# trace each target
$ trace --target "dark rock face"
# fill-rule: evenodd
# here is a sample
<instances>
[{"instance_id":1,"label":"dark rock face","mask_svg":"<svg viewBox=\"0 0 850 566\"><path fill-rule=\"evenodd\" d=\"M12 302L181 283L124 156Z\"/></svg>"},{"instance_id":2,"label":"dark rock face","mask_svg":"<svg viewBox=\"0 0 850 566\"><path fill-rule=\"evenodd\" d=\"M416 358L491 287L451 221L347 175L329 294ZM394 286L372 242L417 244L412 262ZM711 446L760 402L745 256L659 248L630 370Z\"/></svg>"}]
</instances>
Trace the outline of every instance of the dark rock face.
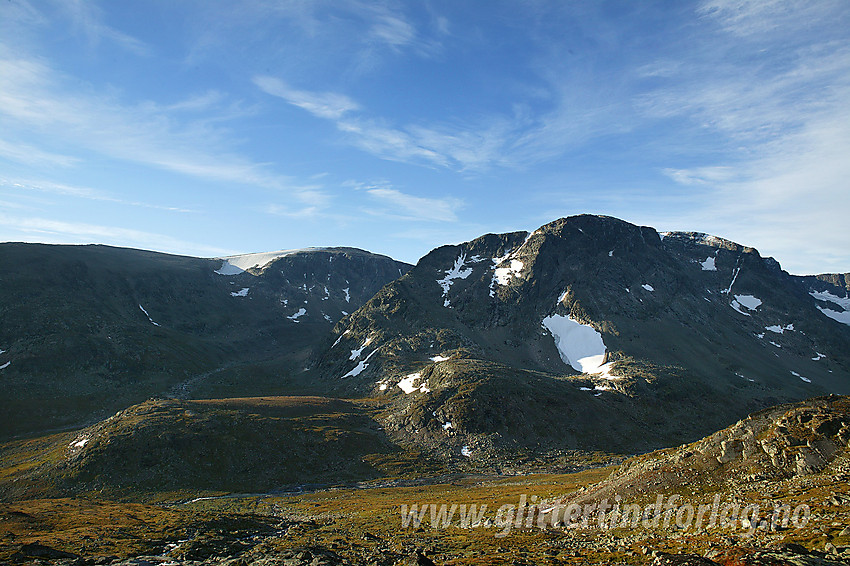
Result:
<instances>
[{"instance_id":1,"label":"dark rock face","mask_svg":"<svg viewBox=\"0 0 850 566\"><path fill-rule=\"evenodd\" d=\"M433 445L448 445L456 455L477 434L482 454L505 443L633 452L694 439L763 407L827 393L850 393L850 327L825 315L807 287L807 280L787 275L773 258L762 258L755 249L696 232L662 234L612 218L585 215L557 220L531 233L491 234L461 245L440 247L424 257L408 274L387 286L350 317L337 325L325 351L313 359L313 366L330 390L348 394L373 394L387 400L394 410L387 420L388 428ZM594 330L604 349L608 372L597 376L575 370L580 364L564 355L545 321L552 316Z\"/></svg>"},{"instance_id":2,"label":"dark rock face","mask_svg":"<svg viewBox=\"0 0 850 566\"><path fill-rule=\"evenodd\" d=\"M4 267L0 280L5 295L0 310L0 363L5 392L0 404L0 438L85 422L158 394L244 395L263 391L302 370L304 361L314 347L347 312L353 312L385 284L408 270L409 265L349 247L293 251L257 267L226 276L221 273L224 261L177 256L103 246L56 246L29 244L1 244L0 261Z\"/></svg>"}]
</instances>

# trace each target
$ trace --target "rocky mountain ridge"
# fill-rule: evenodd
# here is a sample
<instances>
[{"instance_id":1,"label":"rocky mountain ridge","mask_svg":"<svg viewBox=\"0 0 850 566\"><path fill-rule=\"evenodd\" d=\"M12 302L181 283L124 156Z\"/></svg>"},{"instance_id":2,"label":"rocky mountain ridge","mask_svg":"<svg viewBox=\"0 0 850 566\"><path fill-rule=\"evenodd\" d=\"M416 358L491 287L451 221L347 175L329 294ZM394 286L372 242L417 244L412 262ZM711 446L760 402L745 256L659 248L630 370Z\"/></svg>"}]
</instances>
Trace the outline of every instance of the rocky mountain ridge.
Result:
<instances>
[{"instance_id":1,"label":"rocky mountain ridge","mask_svg":"<svg viewBox=\"0 0 850 566\"><path fill-rule=\"evenodd\" d=\"M333 391L348 395L375 395L390 406L387 427L432 446L450 446L453 455L468 457L477 441L481 457L507 445L538 446L560 442L563 447L633 452L694 439L762 407L823 394L850 392L850 329L828 310L841 308L847 292L831 284L829 279L788 276L774 259L761 257L755 249L705 234L679 232L662 234L612 218L586 215L557 220L531 233L490 234L463 244L438 248L424 257L407 275L387 285L363 307L336 326L325 350L313 360L314 373Z\"/></svg>"},{"instance_id":2,"label":"rocky mountain ridge","mask_svg":"<svg viewBox=\"0 0 850 566\"><path fill-rule=\"evenodd\" d=\"M31 244L0 244L0 285L5 293L0 308L0 376L4 384L0 437L66 426L104 416L155 395L239 396L287 387L286 379L299 373L313 346L347 313L352 312L385 284L410 268L390 258L351 248L324 248L271 254L258 264L256 255L219 259L202 259L103 246L58 246ZM248 257L249 265L239 271L222 269Z\"/></svg>"}]
</instances>

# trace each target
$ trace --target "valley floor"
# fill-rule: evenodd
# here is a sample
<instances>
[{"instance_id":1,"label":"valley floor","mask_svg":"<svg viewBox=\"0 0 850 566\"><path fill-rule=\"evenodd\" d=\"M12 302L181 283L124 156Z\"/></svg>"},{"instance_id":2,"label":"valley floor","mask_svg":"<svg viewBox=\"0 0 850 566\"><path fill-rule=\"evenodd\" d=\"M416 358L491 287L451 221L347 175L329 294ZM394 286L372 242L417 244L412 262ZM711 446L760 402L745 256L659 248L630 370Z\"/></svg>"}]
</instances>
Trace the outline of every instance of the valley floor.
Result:
<instances>
[{"instance_id":1,"label":"valley floor","mask_svg":"<svg viewBox=\"0 0 850 566\"><path fill-rule=\"evenodd\" d=\"M334 564L436 564L440 565L533 564L681 564L684 557L669 556L683 553L708 557L719 564L834 564L850 562L850 488L836 471L848 465L843 456L821 473L767 484L760 482L710 493L691 488L680 493L680 503L710 503L715 496L741 505L758 504L768 518L774 504L808 505L811 513L804 527L736 523L734 528L676 528L674 519L668 527L653 524L599 529L593 518L585 528L579 520L571 529L545 521L545 528L537 528L536 503L583 489L606 478L613 469L606 468L565 475L535 475L506 478L460 478L447 484L361 489L331 489L293 496L253 496L174 501L164 495L161 500L138 503L99 500L96 496L20 501L5 505L0 512L0 561L61 564L282 564L286 566ZM459 509L468 514L472 506L488 505L483 516L465 522ZM419 526L411 518L412 505L427 509ZM658 494L648 492L643 500L633 501L645 508ZM692 557L687 564L712 564L707 559ZM441 511L450 512L457 505L450 521ZM673 493L663 493L665 503Z\"/></svg>"}]
</instances>

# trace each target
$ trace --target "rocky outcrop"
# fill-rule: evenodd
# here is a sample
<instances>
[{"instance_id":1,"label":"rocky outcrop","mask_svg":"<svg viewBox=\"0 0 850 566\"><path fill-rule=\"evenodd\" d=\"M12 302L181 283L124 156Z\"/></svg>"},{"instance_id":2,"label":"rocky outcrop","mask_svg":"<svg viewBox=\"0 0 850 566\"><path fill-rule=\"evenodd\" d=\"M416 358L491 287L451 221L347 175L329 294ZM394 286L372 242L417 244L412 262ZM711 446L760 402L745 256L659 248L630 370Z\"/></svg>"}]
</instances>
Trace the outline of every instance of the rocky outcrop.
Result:
<instances>
[{"instance_id":1,"label":"rocky outcrop","mask_svg":"<svg viewBox=\"0 0 850 566\"><path fill-rule=\"evenodd\" d=\"M601 483L586 491L572 496L576 501L585 502L620 496L626 498L648 493L679 489L685 486L696 489L712 489L746 484L758 481L774 481L822 473L840 454L847 454L850 437L850 396L827 396L795 404L782 405L753 414L733 425L692 444L655 452L628 460Z\"/></svg>"}]
</instances>

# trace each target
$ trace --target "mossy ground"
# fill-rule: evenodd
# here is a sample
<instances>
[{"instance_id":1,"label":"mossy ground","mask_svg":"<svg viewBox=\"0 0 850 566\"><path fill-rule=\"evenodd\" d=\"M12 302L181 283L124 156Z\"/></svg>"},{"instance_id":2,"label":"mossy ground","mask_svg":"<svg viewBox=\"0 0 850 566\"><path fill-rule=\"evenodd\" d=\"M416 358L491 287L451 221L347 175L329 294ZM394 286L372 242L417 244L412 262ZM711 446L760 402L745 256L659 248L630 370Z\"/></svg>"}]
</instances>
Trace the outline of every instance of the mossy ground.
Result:
<instances>
[{"instance_id":1,"label":"mossy ground","mask_svg":"<svg viewBox=\"0 0 850 566\"><path fill-rule=\"evenodd\" d=\"M792 523L780 528L750 528L743 524L677 527L675 520L644 521L601 529L595 516L588 524L568 527L546 520L537 524L535 503L586 499L624 475L623 470L649 458L659 462L690 447L671 448L630 460L621 467L597 467L570 474L478 475L448 471L410 450L378 444L380 429L362 415L379 407L367 402L314 397L264 397L197 401L152 401L132 408L99 429L63 433L5 444L0 451L0 496L7 502L0 507L0 560L8 558L25 544L36 543L90 557L152 554L181 559L222 561L235 556L250 561L307 549L333 553L349 563L388 566L401 563L419 548L439 565L649 563L652 552L705 554L714 550L766 547L790 541L818 551L850 545L850 455L846 449L819 472L776 479L720 476L693 468L686 481L677 481L679 468L663 465L642 476L632 490L621 489L622 505L634 504L644 511L660 496L665 502L675 495L679 504L710 505L717 496L722 504L758 505L762 519L772 514L775 505L807 505L811 515L800 529ZM220 431L236 439L240 457L261 458L255 463L271 477L285 478L291 458L266 460L277 442L310 448L314 478L339 463L357 458L368 472L320 485L299 484L288 491L249 492L226 489L227 467L236 460L189 452L222 468L184 468L171 460L180 450L164 452L162 461L178 474L169 482L161 476L126 476L141 466L145 447L172 442L178 449L226 443ZM41 471L57 469L91 457L89 464L70 469L81 476L107 464L108 471L78 484L72 496L60 497L65 476ZM508 529L497 511L506 504L523 512ZM463 523L461 512L487 505L478 525ZM405 523L403 509L410 510L427 506L421 523ZM90 438L92 452L82 457L71 447L83 435ZM451 521L431 515L431 504L436 514L456 508ZM843 406L844 400L819 400ZM186 477L201 470L207 475ZM188 442L200 434L198 445ZM148 483L132 483L140 477Z\"/></svg>"},{"instance_id":2,"label":"mossy ground","mask_svg":"<svg viewBox=\"0 0 850 566\"><path fill-rule=\"evenodd\" d=\"M734 498L742 504L758 501L766 507L778 501L794 506L806 502L813 512L806 528L766 532L757 530L749 537L744 530L716 528L683 531L672 526L601 529L527 528L512 529L505 537L498 528L460 528L457 515L449 527L433 527L428 515L420 527L402 527L401 506L416 504L487 504L489 517L502 504L517 504L522 496L548 498L569 493L603 480L613 470L605 468L564 475L535 475L504 478L468 477L430 485L325 490L290 496L255 496L216 498L187 502L184 494L164 494L158 503L122 503L86 497L22 501L9 504L0 515L0 559L7 557L24 543L36 542L79 554L129 556L166 551L169 544L200 537L211 541L227 531L262 535L255 547L245 549L246 555L283 553L288 549L325 548L355 563L368 563L370 557L386 557L390 564L420 548L439 565L649 563L651 551L704 554L714 548L767 546L781 542L795 542L812 549L821 549L828 541L838 546L850 544L850 537L841 533L850 523L850 508L829 503L832 495L850 492L850 488L838 489L827 473L801 480L789 480L738 492L720 492L724 498ZM678 492L684 501L709 503L716 492L693 486ZM633 501L642 505L655 501L655 493Z\"/></svg>"}]
</instances>

